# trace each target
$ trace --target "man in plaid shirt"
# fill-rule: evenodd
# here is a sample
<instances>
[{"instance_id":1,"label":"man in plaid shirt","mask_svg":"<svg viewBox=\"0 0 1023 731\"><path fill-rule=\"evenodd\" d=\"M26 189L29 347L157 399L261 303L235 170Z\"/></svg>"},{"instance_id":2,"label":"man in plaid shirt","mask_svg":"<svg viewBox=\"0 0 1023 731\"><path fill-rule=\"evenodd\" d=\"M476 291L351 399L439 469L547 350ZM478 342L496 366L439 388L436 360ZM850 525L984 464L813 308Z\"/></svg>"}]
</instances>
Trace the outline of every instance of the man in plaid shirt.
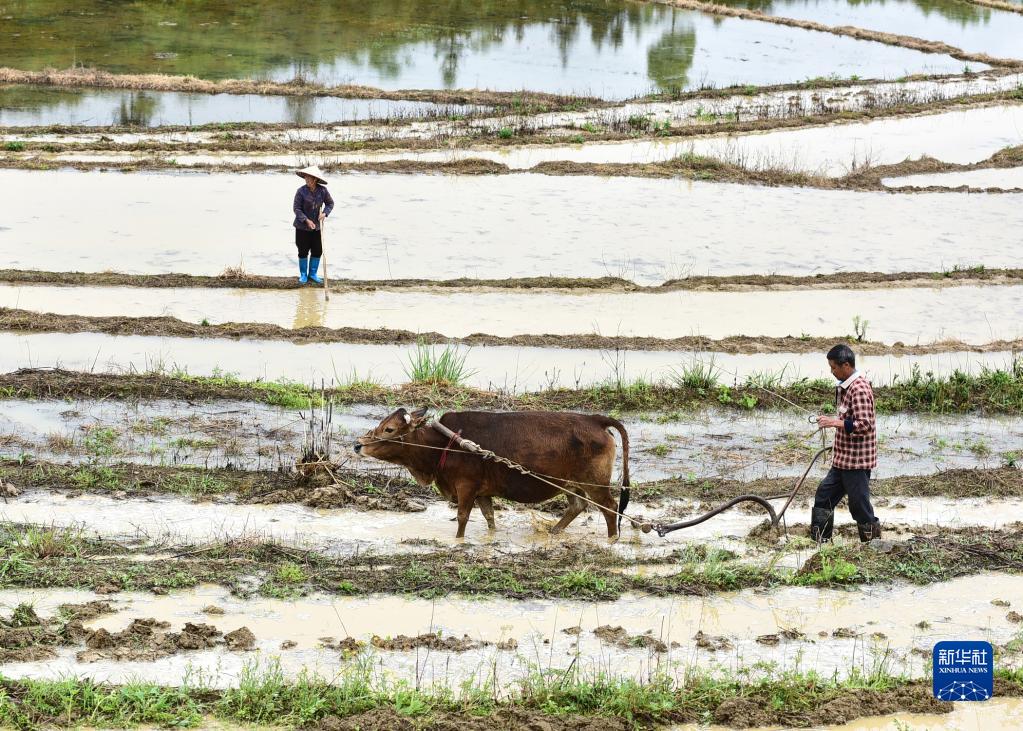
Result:
<instances>
[{"instance_id":1,"label":"man in plaid shirt","mask_svg":"<svg viewBox=\"0 0 1023 731\"><path fill-rule=\"evenodd\" d=\"M876 424L873 392L869 382L855 367L855 354L848 345L838 344L826 354L831 372L840 382L836 389L837 417L819 416L817 422L822 429L836 428L832 464L831 468L817 489L811 520L811 537L820 542L830 540L832 536L834 511L843 496L848 496L849 509L857 523L860 540L866 542L881 537L880 523L876 518L870 501L869 482L871 471L877 464Z\"/></svg>"}]
</instances>

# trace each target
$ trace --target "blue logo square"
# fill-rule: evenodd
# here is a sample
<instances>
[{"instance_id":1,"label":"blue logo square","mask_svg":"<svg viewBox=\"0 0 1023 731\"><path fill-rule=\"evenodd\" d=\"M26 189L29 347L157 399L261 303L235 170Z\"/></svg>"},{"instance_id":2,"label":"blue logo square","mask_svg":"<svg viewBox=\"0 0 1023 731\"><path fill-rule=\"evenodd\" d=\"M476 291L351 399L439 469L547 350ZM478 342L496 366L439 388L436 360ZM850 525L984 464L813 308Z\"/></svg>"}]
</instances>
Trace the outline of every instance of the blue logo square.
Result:
<instances>
[{"instance_id":1,"label":"blue logo square","mask_svg":"<svg viewBox=\"0 0 1023 731\"><path fill-rule=\"evenodd\" d=\"M982 641L941 641L933 647L933 693L935 698L945 701L986 701L992 697L994 672L993 663L993 649L990 643Z\"/></svg>"}]
</instances>

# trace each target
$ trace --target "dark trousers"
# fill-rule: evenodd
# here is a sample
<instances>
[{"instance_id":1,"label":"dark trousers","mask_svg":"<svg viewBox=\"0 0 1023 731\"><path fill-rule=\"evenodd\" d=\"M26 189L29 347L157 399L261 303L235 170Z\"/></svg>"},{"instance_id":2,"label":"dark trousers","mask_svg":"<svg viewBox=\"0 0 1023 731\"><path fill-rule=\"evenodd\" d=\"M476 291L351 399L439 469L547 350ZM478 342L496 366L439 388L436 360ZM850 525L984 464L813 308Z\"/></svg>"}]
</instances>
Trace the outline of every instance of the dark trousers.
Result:
<instances>
[{"instance_id":1,"label":"dark trousers","mask_svg":"<svg viewBox=\"0 0 1023 731\"><path fill-rule=\"evenodd\" d=\"M295 228L295 242L298 249L298 256L302 259L307 258L310 254L317 258L322 256L322 245L321 232L319 229L313 230Z\"/></svg>"},{"instance_id":2,"label":"dark trousers","mask_svg":"<svg viewBox=\"0 0 1023 731\"><path fill-rule=\"evenodd\" d=\"M814 504L814 517L816 518L820 510L833 511L844 496L848 496L849 510L857 524L873 524L876 520L870 500L869 482L871 469L858 469L848 470L832 467L817 488ZM830 524L826 532L830 536Z\"/></svg>"}]
</instances>

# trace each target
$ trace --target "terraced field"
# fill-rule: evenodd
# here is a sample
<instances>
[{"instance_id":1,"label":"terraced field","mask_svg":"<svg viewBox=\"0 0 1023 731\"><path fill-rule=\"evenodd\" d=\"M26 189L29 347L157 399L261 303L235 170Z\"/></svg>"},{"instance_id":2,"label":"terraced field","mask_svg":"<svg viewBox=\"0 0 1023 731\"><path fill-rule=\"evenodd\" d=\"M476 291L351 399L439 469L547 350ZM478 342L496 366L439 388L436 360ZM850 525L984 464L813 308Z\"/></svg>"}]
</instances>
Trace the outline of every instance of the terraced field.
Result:
<instances>
[{"instance_id":1,"label":"terraced field","mask_svg":"<svg viewBox=\"0 0 1023 731\"><path fill-rule=\"evenodd\" d=\"M630 729L815 728L819 729L1023 729L1023 273L1018 256L1023 194L1023 6L1014 0L746 1L315 2L300 24L284 3L85 2L0 5L0 726L13 728ZM567 500L525 505L496 499L494 529L477 509L458 540L454 505L402 469L354 451L355 440L399 407L448 411L572 411L613 415L630 434L631 499L619 541L608 543L602 515L589 508L561 534L551 531ZM807 537L814 489L828 465L813 456L829 443L810 420L836 408L825 351L849 342L878 397L879 464L870 484L884 539L863 544L843 503L832 544ZM289 203L305 165L322 166L337 205L324 230L329 287L297 282ZM995 697L981 704L936 701L929 685L935 642L986 639L995 649ZM748 501L696 526L660 535L642 528L692 518L743 494L763 495L779 508L812 465L777 529ZM612 495L623 478L619 443Z\"/></svg>"}]
</instances>

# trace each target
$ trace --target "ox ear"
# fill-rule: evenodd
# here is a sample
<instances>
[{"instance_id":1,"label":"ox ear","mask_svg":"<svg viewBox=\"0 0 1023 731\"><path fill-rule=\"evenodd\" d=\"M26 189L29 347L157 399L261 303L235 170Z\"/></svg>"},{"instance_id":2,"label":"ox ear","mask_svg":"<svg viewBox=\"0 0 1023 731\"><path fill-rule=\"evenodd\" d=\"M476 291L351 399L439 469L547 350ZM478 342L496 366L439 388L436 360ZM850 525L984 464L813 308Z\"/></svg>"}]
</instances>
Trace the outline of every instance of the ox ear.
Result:
<instances>
[{"instance_id":1,"label":"ox ear","mask_svg":"<svg viewBox=\"0 0 1023 731\"><path fill-rule=\"evenodd\" d=\"M423 407L412 412L410 421L409 423L414 427L418 427L427 417L429 411L428 407ZM407 414L406 418L409 418Z\"/></svg>"}]
</instances>

